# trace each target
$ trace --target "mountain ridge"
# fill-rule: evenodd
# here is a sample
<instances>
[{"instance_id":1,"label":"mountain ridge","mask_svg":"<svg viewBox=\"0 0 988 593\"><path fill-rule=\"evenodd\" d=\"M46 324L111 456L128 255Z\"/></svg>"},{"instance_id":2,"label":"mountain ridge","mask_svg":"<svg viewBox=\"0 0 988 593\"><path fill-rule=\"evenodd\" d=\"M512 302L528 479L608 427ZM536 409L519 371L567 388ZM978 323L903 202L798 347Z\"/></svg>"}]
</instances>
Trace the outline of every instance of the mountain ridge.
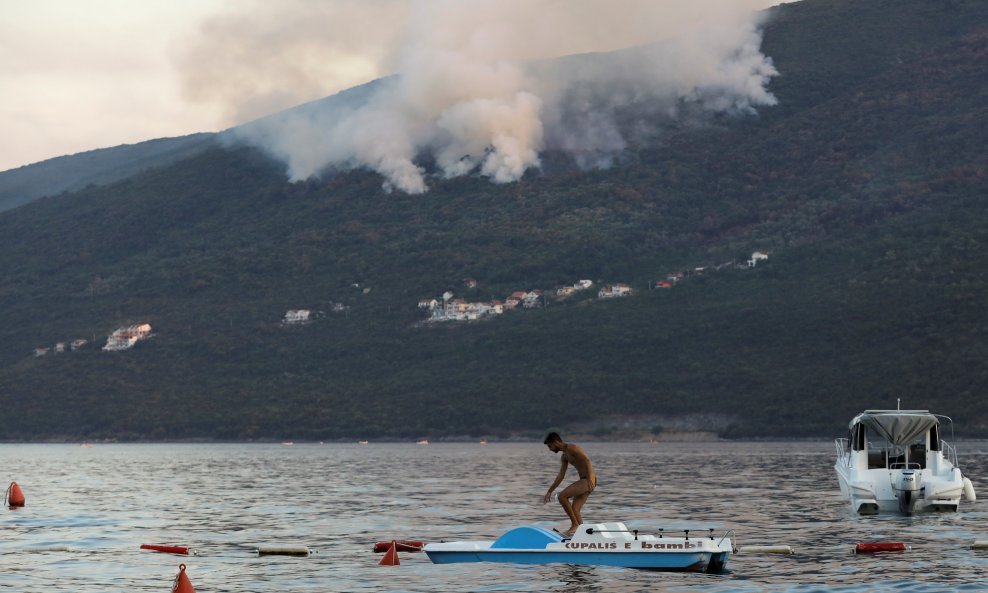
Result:
<instances>
[{"instance_id":1,"label":"mountain ridge","mask_svg":"<svg viewBox=\"0 0 988 593\"><path fill-rule=\"evenodd\" d=\"M505 186L474 177L440 180L423 196L383 193L378 175L360 170L287 184L283 166L254 148L219 147L110 185L32 203L0 214L0 305L0 393L5 405L0 438L263 439L435 438L444 435L510 436L572 426L604 435L620 429L611 418L626 416L684 418L713 413L728 419L714 427L722 437L833 435L860 409L893 406L895 400L954 416L963 435L988 435L986 352L988 321L980 304L988 279L980 264L988 253L984 220L985 170L985 8L977 2L953 2L952 21L929 23L929 2L894 3L902 14L883 24L888 3L808 0L780 8L763 41L784 74L772 85L781 103L748 119L719 118L698 129L673 130L658 143L634 147L609 169L581 171L559 154L545 154L544 169ZM418 300L449 290L469 300L502 299L514 290L550 289L582 278L601 283L628 282L638 294L605 302L586 295L477 323L422 326ZM33 358L32 348L78 337L104 336L118 326L149 321L157 336L119 354L88 350ZM648 289L670 272L747 259L757 249L771 254L754 268L696 275L670 289ZM883 55L905 56L847 80L855 42L883 45ZM809 35L844 30L849 45L833 62L819 62ZM308 326L284 327L284 311L300 308L327 312ZM889 37L900 19L933 32Z\"/></svg>"}]
</instances>

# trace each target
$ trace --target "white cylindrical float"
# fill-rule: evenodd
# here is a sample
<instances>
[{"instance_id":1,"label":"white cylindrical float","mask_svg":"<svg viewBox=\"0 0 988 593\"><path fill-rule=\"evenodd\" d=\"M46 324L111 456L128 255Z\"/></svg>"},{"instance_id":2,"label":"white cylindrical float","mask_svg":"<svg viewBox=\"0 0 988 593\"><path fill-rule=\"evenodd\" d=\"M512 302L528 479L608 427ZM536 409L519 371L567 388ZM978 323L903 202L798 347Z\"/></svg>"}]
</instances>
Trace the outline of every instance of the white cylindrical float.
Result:
<instances>
[{"instance_id":1,"label":"white cylindrical float","mask_svg":"<svg viewBox=\"0 0 988 593\"><path fill-rule=\"evenodd\" d=\"M738 553L765 554L773 554L788 555L796 553L790 545L747 545L738 547Z\"/></svg>"},{"instance_id":2,"label":"white cylindrical float","mask_svg":"<svg viewBox=\"0 0 988 593\"><path fill-rule=\"evenodd\" d=\"M71 552L71 547L64 545L54 545L50 546L45 546L25 547L22 551L26 553L36 553L59 552Z\"/></svg>"},{"instance_id":3,"label":"white cylindrical float","mask_svg":"<svg viewBox=\"0 0 988 593\"><path fill-rule=\"evenodd\" d=\"M976 496L972 481L966 477L962 479L963 485L963 491L965 498L968 502L976 502Z\"/></svg>"}]
</instances>

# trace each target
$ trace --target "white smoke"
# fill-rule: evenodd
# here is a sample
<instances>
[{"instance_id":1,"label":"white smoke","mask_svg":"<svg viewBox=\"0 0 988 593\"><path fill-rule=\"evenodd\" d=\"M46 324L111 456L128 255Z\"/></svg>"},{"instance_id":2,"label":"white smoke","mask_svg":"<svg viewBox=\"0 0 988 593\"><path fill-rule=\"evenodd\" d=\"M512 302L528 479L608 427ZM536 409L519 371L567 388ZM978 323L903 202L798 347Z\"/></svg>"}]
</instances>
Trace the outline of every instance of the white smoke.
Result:
<instances>
[{"instance_id":1,"label":"white smoke","mask_svg":"<svg viewBox=\"0 0 988 593\"><path fill-rule=\"evenodd\" d=\"M249 64L230 82L212 68L211 98L228 101L242 114L257 98L244 95L243 80L270 81L262 102L275 109L281 83L302 91L295 99L314 98L314 80L327 76L327 68L315 68L310 81L298 64L284 64L303 84L288 84L276 64L297 54L299 49L327 48L327 55L339 55L355 34L334 17L350 17L361 23L387 21L387 25L366 28L352 60L366 47L388 47L369 61L380 66L375 76L393 71L396 75L318 103L287 111L232 130L237 137L262 147L286 162L291 179L304 179L330 168L343 170L366 167L385 176L385 186L414 194L427 190L423 156L446 178L478 173L498 183L515 181L540 164L540 154L548 149L569 151L582 166L606 166L628 143L629 124L619 116L631 106L640 119L630 126L660 126L663 118L675 118L684 110L745 114L776 101L765 87L776 71L760 50L761 37L754 9L771 4L765 0L736 1L590 0L429 0L402 2L379 3L339 2L331 24L321 30L312 8L327 5L295 1L280 17L266 11L267 24L250 21L250 12L218 18L208 27L215 35L199 40L185 56L248 54L228 49L230 44L252 46L256 37L266 38L269 56L251 78ZM195 59L185 59L186 80L199 90L206 84ZM247 32L239 42L214 33L233 30L232 21ZM592 51L610 52L556 59L561 56ZM286 23L300 26L286 38ZM225 50L209 49L219 42Z\"/></svg>"}]
</instances>

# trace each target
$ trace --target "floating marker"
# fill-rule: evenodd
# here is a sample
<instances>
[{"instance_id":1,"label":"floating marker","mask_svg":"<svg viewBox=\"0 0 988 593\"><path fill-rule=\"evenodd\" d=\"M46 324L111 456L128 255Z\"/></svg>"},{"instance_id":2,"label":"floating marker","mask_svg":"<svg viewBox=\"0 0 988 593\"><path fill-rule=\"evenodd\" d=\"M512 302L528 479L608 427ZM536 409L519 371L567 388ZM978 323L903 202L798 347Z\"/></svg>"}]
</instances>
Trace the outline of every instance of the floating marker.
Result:
<instances>
[{"instance_id":1,"label":"floating marker","mask_svg":"<svg viewBox=\"0 0 988 593\"><path fill-rule=\"evenodd\" d=\"M425 545L425 541L401 541L391 540L393 541L378 542L374 544L373 551L376 553L380 553L387 552L394 543L397 551L408 552L421 552Z\"/></svg>"},{"instance_id":2,"label":"floating marker","mask_svg":"<svg viewBox=\"0 0 988 593\"><path fill-rule=\"evenodd\" d=\"M972 482L969 478L965 477L962 481L963 485L963 492L965 499L969 502L975 502L977 498L974 489Z\"/></svg>"},{"instance_id":3,"label":"floating marker","mask_svg":"<svg viewBox=\"0 0 988 593\"><path fill-rule=\"evenodd\" d=\"M70 552L71 550L70 546L58 545L52 546L44 546L28 547L21 550L26 553L36 553L59 552Z\"/></svg>"},{"instance_id":4,"label":"floating marker","mask_svg":"<svg viewBox=\"0 0 988 593\"><path fill-rule=\"evenodd\" d=\"M11 483L6 492L5 498L6 504L12 507L21 507L25 505L25 498L19 486L16 482L11 482Z\"/></svg>"},{"instance_id":5,"label":"floating marker","mask_svg":"<svg viewBox=\"0 0 988 593\"><path fill-rule=\"evenodd\" d=\"M294 547L288 546L266 546L257 548L257 552L259 556L270 555L293 556L301 557L305 557L309 556L311 552L310 548L303 546L298 546Z\"/></svg>"},{"instance_id":6,"label":"floating marker","mask_svg":"<svg viewBox=\"0 0 988 593\"><path fill-rule=\"evenodd\" d=\"M400 563L397 552L397 541L392 541L389 549L380 562L379 565L389 566L393 566L400 565Z\"/></svg>"},{"instance_id":7,"label":"floating marker","mask_svg":"<svg viewBox=\"0 0 988 593\"><path fill-rule=\"evenodd\" d=\"M988 540L975 540L970 547L973 549L988 549Z\"/></svg>"},{"instance_id":8,"label":"floating marker","mask_svg":"<svg viewBox=\"0 0 988 593\"><path fill-rule=\"evenodd\" d=\"M855 547L854 552L860 554L867 553L890 552L903 552L907 550L907 546L901 542L872 542L870 543L858 543Z\"/></svg>"},{"instance_id":9,"label":"floating marker","mask_svg":"<svg viewBox=\"0 0 988 593\"><path fill-rule=\"evenodd\" d=\"M185 572L186 568L186 564L180 564L179 569L180 571L176 577L172 589L172 593L195 593L195 590Z\"/></svg>"},{"instance_id":10,"label":"floating marker","mask_svg":"<svg viewBox=\"0 0 988 593\"><path fill-rule=\"evenodd\" d=\"M790 555L795 553L794 549L788 545L752 545L739 547L738 553L767 554L775 554Z\"/></svg>"},{"instance_id":11,"label":"floating marker","mask_svg":"<svg viewBox=\"0 0 988 593\"><path fill-rule=\"evenodd\" d=\"M184 555L190 555L190 548L182 546L156 545L157 544L141 544L139 549L168 553Z\"/></svg>"}]
</instances>

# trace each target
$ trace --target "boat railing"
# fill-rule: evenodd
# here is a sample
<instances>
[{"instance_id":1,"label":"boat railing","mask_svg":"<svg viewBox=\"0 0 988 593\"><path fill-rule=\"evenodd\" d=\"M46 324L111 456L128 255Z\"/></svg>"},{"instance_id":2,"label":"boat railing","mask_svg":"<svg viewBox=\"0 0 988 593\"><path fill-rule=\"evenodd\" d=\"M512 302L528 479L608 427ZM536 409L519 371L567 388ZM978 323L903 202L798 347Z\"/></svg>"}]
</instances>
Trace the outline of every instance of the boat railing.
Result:
<instances>
[{"instance_id":1,"label":"boat railing","mask_svg":"<svg viewBox=\"0 0 988 593\"><path fill-rule=\"evenodd\" d=\"M735 542L736 533L734 529L729 529L724 535L717 543L718 547L722 545L725 539L729 539L731 543L732 553L738 553L738 548Z\"/></svg>"},{"instance_id":2,"label":"boat railing","mask_svg":"<svg viewBox=\"0 0 988 593\"><path fill-rule=\"evenodd\" d=\"M663 528L657 528L657 530L649 535L657 535L660 539L671 534L683 533L687 542L690 538L690 532L694 534L694 539L707 537L707 539L714 540L716 536L714 528L698 529L667 530ZM647 535L644 531L636 529L600 529L589 527L585 530L588 535L596 533L624 533L633 534L636 541L639 535ZM729 537L733 543L734 530L731 529L726 531L718 544ZM707 535L702 535L703 531L707 531ZM701 535L695 535L699 532Z\"/></svg>"},{"instance_id":3,"label":"boat railing","mask_svg":"<svg viewBox=\"0 0 988 593\"><path fill-rule=\"evenodd\" d=\"M948 443L947 441L941 440L941 444L944 456L953 466L957 467L958 465L957 455L956 448Z\"/></svg>"},{"instance_id":4,"label":"boat railing","mask_svg":"<svg viewBox=\"0 0 988 593\"><path fill-rule=\"evenodd\" d=\"M890 469L913 469L917 470L922 469L922 464L915 462L895 462L890 465Z\"/></svg>"},{"instance_id":5,"label":"boat railing","mask_svg":"<svg viewBox=\"0 0 988 593\"><path fill-rule=\"evenodd\" d=\"M837 456L838 460L849 460L849 453L848 449L849 443L849 438L839 438L835 440L835 444L837 451Z\"/></svg>"}]
</instances>

